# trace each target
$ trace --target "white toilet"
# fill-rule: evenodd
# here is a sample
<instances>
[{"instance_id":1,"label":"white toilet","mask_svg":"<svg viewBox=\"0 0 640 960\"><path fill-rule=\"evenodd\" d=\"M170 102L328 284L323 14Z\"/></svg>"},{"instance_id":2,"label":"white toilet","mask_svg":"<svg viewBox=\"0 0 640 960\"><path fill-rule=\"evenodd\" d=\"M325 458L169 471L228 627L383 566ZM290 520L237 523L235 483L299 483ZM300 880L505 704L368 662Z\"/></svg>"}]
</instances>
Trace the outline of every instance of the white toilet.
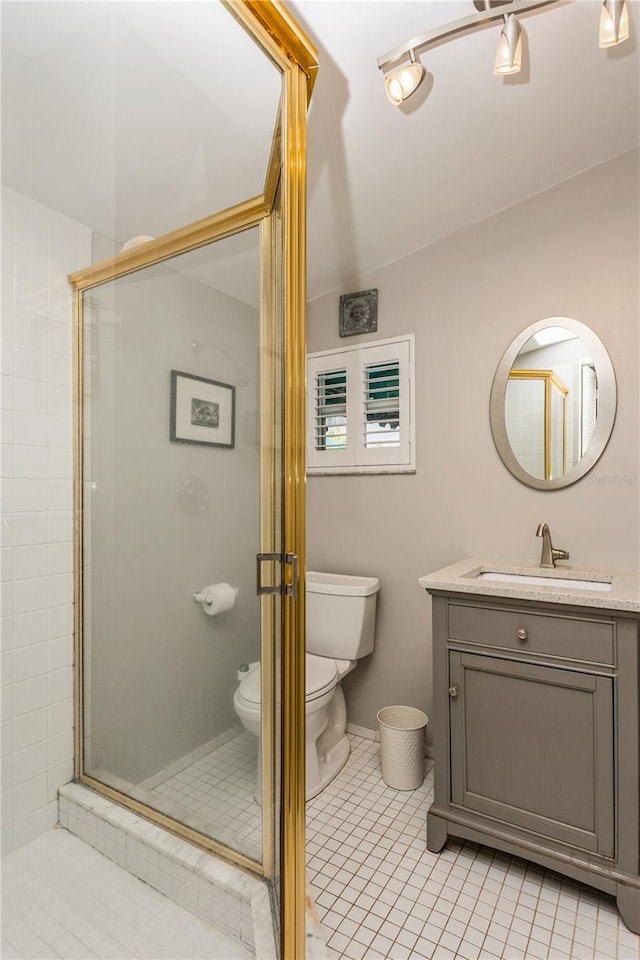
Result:
<instances>
[{"instance_id":1,"label":"white toilet","mask_svg":"<svg viewBox=\"0 0 640 960\"><path fill-rule=\"evenodd\" d=\"M335 777L348 759L350 746L346 731L346 706L340 680L356 667L356 661L372 652L374 643L376 599L379 586L379 579L307 571L306 579L306 800L313 798ZM259 663L251 664L234 695L234 710L246 729L259 737L261 729L261 672ZM260 754L259 750L255 797L260 802Z\"/></svg>"}]
</instances>

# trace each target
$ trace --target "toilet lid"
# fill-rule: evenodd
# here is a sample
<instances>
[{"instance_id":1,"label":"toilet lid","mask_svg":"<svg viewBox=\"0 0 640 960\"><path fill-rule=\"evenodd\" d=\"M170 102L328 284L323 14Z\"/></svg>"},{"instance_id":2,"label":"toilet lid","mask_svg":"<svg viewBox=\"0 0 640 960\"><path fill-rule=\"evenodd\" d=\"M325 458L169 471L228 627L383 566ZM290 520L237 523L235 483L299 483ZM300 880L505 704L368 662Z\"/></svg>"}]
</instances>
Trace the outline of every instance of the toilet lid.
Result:
<instances>
[{"instance_id":1,"label":"toilet lid","mask_svg":"<svg viewBox=\"0 0 640 960\"><path fill-rule=\"evenodd\" d=\"M306 674L305 697L307 701L315 699L334 687L338 678L338 670L335 661L329 658L318 657L311 654L306 654ZM241 698L248 703L259 706L261 702L261 670L258 666L241 682Z\"/></svg>"}]
</instances>

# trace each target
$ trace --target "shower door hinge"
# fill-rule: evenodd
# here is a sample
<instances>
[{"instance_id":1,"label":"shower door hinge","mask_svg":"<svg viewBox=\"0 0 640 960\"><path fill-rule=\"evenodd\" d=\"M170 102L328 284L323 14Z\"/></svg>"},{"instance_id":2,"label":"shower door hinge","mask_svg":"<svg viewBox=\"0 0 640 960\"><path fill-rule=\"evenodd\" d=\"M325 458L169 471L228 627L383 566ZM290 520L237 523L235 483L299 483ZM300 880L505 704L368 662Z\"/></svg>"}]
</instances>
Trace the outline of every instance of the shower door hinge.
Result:
<instances>
[{"instance_id":1,"label":"shower door hinge","mask_svg":"<svg viewBox=\"0 0 640 960\"><path fill-rule=\"evenodd\" d=\"M288 553L284 555L279 553L259 553L256 557L257 564L256 569L257 596L272 595L285 595L290 597L295 601L298 596L298 556L292 553ZM262 582L262 562L277 562L281 564L288 564L292 566L292 577L291 581L285 584L282 578L279 584L265 585Z\"/></svg>"},{"instance_id":2,"label":"shower door hinge","mask_svg":"<svg viewBox=\"0 0 640 960\"><path fill-rule=\"evenodd\" d=\"M298 556L292 553L286 553L284 562L292 566L292 578L290 582L284 585L284 594L297 601L298 595Z\"/></svg>"}]
</instances>

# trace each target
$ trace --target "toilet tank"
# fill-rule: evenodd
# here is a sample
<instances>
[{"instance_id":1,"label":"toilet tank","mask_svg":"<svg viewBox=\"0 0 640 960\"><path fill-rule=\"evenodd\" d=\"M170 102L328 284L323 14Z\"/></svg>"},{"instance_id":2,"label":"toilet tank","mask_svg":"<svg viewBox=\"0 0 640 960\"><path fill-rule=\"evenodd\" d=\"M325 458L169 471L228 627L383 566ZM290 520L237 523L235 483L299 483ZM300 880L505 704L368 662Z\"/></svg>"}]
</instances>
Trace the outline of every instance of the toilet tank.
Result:
<instances>
[{"instance_id":1,"label":"toilet tank","mask_svg":"<svg viewBox=\"0 0 640 960\"><path fill-rule=\"evenodd\" d=\"M380 581L373 577L363 577L307 571L306 576L306 651L319 656L350 660L361 658L372 652L374 643L376 601Z\"/></svg>"}]
</instances>

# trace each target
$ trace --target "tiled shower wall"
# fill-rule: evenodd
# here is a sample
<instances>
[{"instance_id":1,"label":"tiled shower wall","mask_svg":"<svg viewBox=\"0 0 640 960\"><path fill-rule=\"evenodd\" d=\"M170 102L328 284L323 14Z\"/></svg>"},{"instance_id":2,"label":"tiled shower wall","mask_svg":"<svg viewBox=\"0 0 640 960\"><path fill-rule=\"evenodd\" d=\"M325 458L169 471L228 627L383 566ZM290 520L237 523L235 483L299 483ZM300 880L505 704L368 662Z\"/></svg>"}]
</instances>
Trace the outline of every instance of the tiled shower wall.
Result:
<instances>
[{"instance_id":1,"label":"tiled shower wall","mask_svg":"<svg viewBox=\"0 0 640 960\"><path fill-rule=\"evenodd\" d=\"M71 303L67 274L91 262L91 230L3 187L2 194L2 430L1 434L2 518L2 851L4 855L47 830L57 819L57 789L73 775L73 588Z\"/></svg>"},{"instance_id":2,"label":"tiled shower wall","mask_svg":"<svg viewBox=\"0 0 640 960\"><path fill-rule=\"evenodd\" d=\"M522 380L509 380L505 404L505 417L509 439L517 459L526 471L533 476L541 479L545 477L544 450L544 434L539 425L544 422L544 409L545 387L543 379L532 379Z\"/></svg>"}]
</instances>

